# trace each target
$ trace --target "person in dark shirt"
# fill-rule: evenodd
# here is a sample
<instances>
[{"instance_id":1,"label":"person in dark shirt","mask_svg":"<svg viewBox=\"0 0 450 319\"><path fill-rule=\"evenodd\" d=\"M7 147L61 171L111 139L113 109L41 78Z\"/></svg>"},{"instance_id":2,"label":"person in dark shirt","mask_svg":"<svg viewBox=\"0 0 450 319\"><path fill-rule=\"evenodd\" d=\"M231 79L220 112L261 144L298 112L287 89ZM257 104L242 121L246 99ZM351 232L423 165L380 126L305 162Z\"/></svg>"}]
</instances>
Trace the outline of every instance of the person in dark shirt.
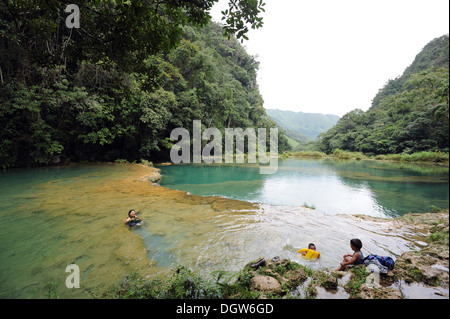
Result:
<instances>
[{"instance_id":1,"label":"person in dark shirt","mask_svg":"<svg viewBox=\"0 0 450 319\"><path fill-rule=\"evenodd\" d=\"M343 256L343 260L338 268L334 269L334 271L341 271L345 270L347 266L352 265L356 265L361 264L364 258L364 257L361 251L362 245L362 244L361 240L355 238L350 240L350 246L353 251L354 251L353 255L351 254L346 254Z\"/></svg>"}]
</instances>

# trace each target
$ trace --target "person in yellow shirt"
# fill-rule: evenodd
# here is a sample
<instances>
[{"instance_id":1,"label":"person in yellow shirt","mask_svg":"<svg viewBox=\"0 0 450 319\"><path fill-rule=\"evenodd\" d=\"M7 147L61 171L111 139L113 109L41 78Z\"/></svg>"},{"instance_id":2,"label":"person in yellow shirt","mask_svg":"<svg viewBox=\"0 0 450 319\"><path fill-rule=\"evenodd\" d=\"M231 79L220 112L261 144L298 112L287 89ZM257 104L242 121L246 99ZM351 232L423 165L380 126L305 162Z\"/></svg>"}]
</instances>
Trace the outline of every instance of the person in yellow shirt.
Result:
<instances>
[{"instance_id":1,"label":"person in yellow shirt","mask_svg":"<svg viewBox=\"0 0 450 319\"><path fill-rule=\"evenodd\" d=\"M307 259L315 259L320 258L320 254L321 253L317 252L316 246L314 243L310 243L307 249L302 249L297 252L303 255L302 256L306 258Z\"/></svg>"}]
</instances>

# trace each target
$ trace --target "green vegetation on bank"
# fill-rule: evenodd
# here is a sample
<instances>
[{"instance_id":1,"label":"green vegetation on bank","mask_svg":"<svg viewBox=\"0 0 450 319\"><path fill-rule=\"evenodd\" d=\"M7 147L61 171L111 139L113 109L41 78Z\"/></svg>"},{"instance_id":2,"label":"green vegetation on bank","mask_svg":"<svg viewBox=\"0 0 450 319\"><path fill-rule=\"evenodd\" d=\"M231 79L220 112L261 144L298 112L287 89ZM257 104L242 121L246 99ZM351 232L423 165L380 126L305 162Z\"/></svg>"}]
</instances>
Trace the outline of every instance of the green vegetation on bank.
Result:
<instances>
[{"instance_id":1,"label":"green vegetation on bank","mask_svg":"<svg viewBox=\"0 0 450 319\"><path fill-rule=\"evenodd\" d=\"M367 155L360 152L353 152L336 149L330 154L318 151L308 151L286 152L287 156L306 158L330 158L343 159L366 160L394 161L398 162L419 163L449 163L449 153L439 152L425 151L409 154L405 153L399 154L375 155Z\"/></svg>"},{"instance_id":2,"label":"green vegetation on bank","mask_svg":"<svg viewBox=\"0 0 450 319\"><path fill-rule=\"evenodd\" d=\"M162 276L156 279L148 280L144 279L136 273L127 276L108 294L104 296L108 298L139 299L257 299L263 296L278 299L284 297L296 298L291 291L304 282L311 275L316 283L327 284L329 275L322 272L313 270L288 260L281 260L277 262L272 262L268 260L266 265L262 266L255 270L250 267L250 262L243 270L236 272L216 271L212 273L210 278L199 276L188 269L180 266L170 274ZM268 289L264 291L258 290L252 280L257 275L268 274L282 282L275 290Z\"/></svg>"},{"instance_id":3,"label":"green vegetation on bank","mask_svg":"<svg viewBox=\"0 0 450 319\"><path fill-rule=\"evenodd\" d=\"M445 35L432 41L420 52L411 66L407 68L402 76L394 80L389 81L376 97L372 107L366 112L359 109L354 110L344 115L333 128L320 136L316 146L317 150L330 154L336 149L373 155L387 155L391 160L394 156L387 154L423 154L421 155L414 155L409 159L402 155L405 160L414 160L427 161L426 156L432 152L441 152L448 153L449 149L449 36Z\"/></svg>"},{"instance_id":4,"label":"green vegetation on bank","mask_svg":"<svg viewBox=\"0 0 450 319\"><path fill-rule=\"evenodd\" d=\"M439 152L433 152L421 151L423 152L418 152L410 154L397 154L379 155L375 156L375 159L380 160L396 161L407 162L422 162L445 163L449 163L449 153Z\"/></svg>"},{"instance_id":5,"label":"green vegetation on bank","mask_svg":"<svg viewBox=\"0 0 450 319\"><path fill-rule=\"evenodd\" d=\"M304 132L312 127L316 128L325 127L329 124L331 118L317 117L319 118L300 119L299 115L293 112L273 110L268 110L268 114L272 116L280 127L286 134L295 156L316 157L330 156L340 158L353 158L357 159L370 158L410 162L448 162L449 138L449 41L448 34L430 41L401 76L393 80L389 80L386 84L373 99L372 107L366 112L356 109L346 114L335 123L335 125L324 132L315 140L310 140L305 137ZM311 116L315 114L305 114Z\"/></svg>"}]
</instances>

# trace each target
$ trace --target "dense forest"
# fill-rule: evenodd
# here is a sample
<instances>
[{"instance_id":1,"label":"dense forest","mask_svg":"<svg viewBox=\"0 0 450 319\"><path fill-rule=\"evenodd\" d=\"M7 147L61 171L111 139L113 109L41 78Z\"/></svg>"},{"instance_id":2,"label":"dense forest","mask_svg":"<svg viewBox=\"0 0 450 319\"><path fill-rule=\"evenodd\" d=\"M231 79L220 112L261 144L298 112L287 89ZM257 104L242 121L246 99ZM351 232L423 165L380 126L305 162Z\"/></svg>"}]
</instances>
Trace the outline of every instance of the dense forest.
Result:
<instances>
[{"instance_id":1,"label":"dense forest","mask_svg":"<svg viewBox=\"0 0 450 319\"><path fill-rule=\"evenodd\" d=\"M449 37L446 35L435 39L425 46L412 63L401 76L393 80L389 80L373 100L372 107L366 112L359 109L354 110L344 115L333 128L321 135L316 146L318 150L329 154L338 149L369 154L397 154L404 153L409 154L422 151L449 152Z\"/></svg>"},{"instance_id":2,"label":"dense forest","mask_svg":"<svg viewBox=\"0 0 450 319\"><path fill-rule=\"evenodd\" d=\"M246 52L239 40L245 39L249 28L260 28L263 22L258 16L265 4L261 1L230 1L230 9L223 12L225 24L212 23L208 12L215 1L78 1L82 15L79 29L65 27L65 5L36 0L32 1L5 1L0 3L0 124L0 164L3 168L51 164L59 162L138 160L144 159L154 161L167 160L173 142L168 139L173 128L182 127L192 131L192 120L201 120L204 128L215 127L223 131L225 127L268 128L277 126L266 114L256 80L258 62ZM286 137L280 132L280 153L289 148Z\"/></svg>"}]
</instances>

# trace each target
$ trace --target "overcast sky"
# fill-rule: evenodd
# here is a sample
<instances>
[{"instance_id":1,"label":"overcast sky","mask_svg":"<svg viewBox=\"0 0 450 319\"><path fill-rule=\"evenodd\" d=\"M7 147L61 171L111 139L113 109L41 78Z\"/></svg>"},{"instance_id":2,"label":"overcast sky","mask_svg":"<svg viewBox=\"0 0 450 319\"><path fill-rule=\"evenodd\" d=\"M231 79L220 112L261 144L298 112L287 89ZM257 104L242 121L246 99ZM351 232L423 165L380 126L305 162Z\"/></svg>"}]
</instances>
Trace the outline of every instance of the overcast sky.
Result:
<instances>
[{"instance_id":1,"label":"overcast sky","mask_svg":"<svg viewBox=\"0 0 450 319\"><path fill-rule=\"evenodd\" d=\"M264 27L249 33L249 40L244 42L248 52L256 57L260 64L258 82L266 109L276 109L342 115L356 108L367 110L377 92L389 80L401 75L424 46L433 39L449 33L449 0L308 0L265 0ZM213 19L220 22L221 16L220 11L226 9L229 0L221 0L212 10Z\"/></svg>"}]
</instances>

